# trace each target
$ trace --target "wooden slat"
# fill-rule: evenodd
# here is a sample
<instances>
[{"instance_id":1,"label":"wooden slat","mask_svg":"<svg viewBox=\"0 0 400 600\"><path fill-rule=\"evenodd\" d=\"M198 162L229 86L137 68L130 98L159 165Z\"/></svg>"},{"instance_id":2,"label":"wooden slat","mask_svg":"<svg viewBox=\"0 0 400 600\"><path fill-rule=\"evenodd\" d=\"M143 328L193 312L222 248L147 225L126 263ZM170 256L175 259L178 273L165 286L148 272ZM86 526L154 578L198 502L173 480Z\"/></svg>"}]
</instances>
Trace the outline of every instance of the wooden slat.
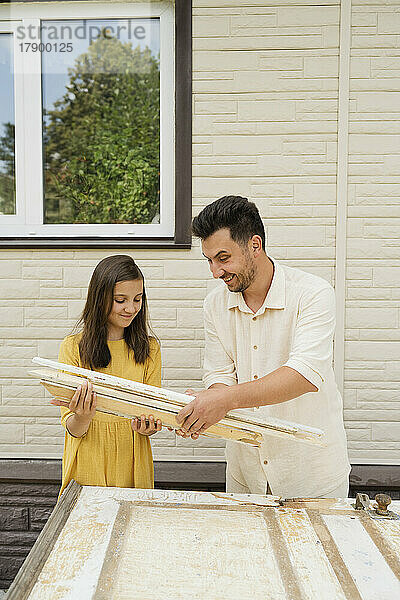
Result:
<instances>
[{"instance_id":1,"label":"wooden slat","mask_svg":"<svg viewBox=\"0 0 400 600\"><path fill-rule=\"evenodd\" d=\"M71 512L62 530L54 543L53 550L45 563L27 600L90 600L96 588L99 576L110 539L113 525L119 509L119 502L105 492L104 497L95 499L81 493L79 500Z\"/></svg>"},{"instance_id":2,"label":"wooden slat","mask_svg":"<svg viewBox=\"0 0 400 600\"><path fill-rule=\"evenodd\" d=\"M81 492L82 486L75 481L71 481L59 500L49 518L13 582L7 594L7 600L26 600L29 596L39 576L43 566L50 554L57 538L64 526L73 507L77 501Z\"/></svg>"},{"instance_id":3,"label":"wooden slat","mask_svg":"<svg viewBox=\"0 0 400 600\"><path fill-rule=\"evenodd\" d=\"M352 517L343 517L330 514L321 516L329 531L341 556L345 562L348 571L354 581L363 600L392 600L400 597L400 582L390 568L376 545L361 523L361 519L356 516Z\"/></svg>"},{"instance_id":4,"label":"wooden slat","mask_svg":"<svg viewBox=\"0 0 400 600\"><path fill-rule=\"evenodd\" d=\"M349 572L347 567L335 543L329 530L318 511L308 510L306 511L320 540L325 553L329 560L333 568L347 600L363 600L353 579Z\"/></svg>"},{"instance_id":5,"label":"wooden slat","mask_svg":"<svg viewBox=\"0 0 400 600\"><path fill-rule=\"evenodd\" d=\"M395 538L397 538L397 546L400 546L400 523L392 520L392 523L396 523L396 528L393 532L393 542L391 543L384 533L388 533L388 528L385 528L385 522L374 520L366 516L360 519L360 521L370 537L379 550L388 565L399 580L400 582L400 557L397 549L395 545ZM391 521L386 521L387 525ZM379 527L380 523L384 526Z\"/></svg>"},{"instance_id":6,"label":"wooden slat","mask_svg":"<svg viewBox=\"0 0 400 600\"><path fill-rule=\"evenodd\" d=\"M115 581L115 576L118 571L118 565L119 553L126 531L127 524L129 520L131 511L130 503L126 502L121 502L119 508L113 527L110 542L107 549L95 592L92 600L110 600ZM140 577L140 568L136 572L137 576Z\"/></svg>"},{"instance_id":7,"label":"wooden slat","mask_svg":"<svg viewBox=\"0 0 400 600\"><path fill-rule=\"evenodd\" d=\"M267 496L252 494L234 494L197 491L171 490L147 489L117 488L105 488L84 486L82 491L83 501L86 501L86 497L90 497L91 502L96 502L111 497L117 501L127 501L137 503L150 503L154 505L162 506L166 504L173 504L179 507L185 506L226 507L237 507L246 504L251 506L263 507L273 505L277 507L280 506L280 497L276 496Z\"/></svg>"},{"instance_id":8,"label":"wooden slat","mask_svg":"<svg viewBox=\"0 0 400 600\"><path fill-rule=\"evenodd\" d=\"M152 400L150 404L139 403L134 400L127 402L121 397L124 393L116 390L112 393L119 396L118 397L109 395L105 393L106 389L94 384L93 389L97 394L97 405L96 410L128 418L137 417L144 413L151 413L155 419L160 419L163 424L176 428L177 424L175 418L177 412L171 412L164 408L156 407L163 403ZM226 439L230 439L246 443L256 447L260 447L262 436L260 433L251 431L237 427L230 427L218 424L211 427L207 430L207 435ZM77 389L62 385L51 383L41 380L42 385L48 390L50 394L63 400L70 400Z\"/></svg>"},{"instance_id":9,"label":"wooden slat","mask_svg":"<svg viewBox=\"0 0 400 600\"><path fill-rule=\"evenodd\" d=\"M74 387L82 383L82 377L86 378L94 384L100 386L103 394L119 398L128 402L133 401L156 408L165 409L176 414L195 397L156 387L102 373L36 357L32 360L36 363L46 365L46 369L32 371L30 374L47 382ZM229 414L217 425L253 431L262 435L266 433L279 436L288 434L300 441L324 445L324 432L319 429L270 417L261 419L252 415L245 418L236 414Z\"/></svg>"},{"instance_id":10,"label":"wooden slat","mask_svg":"<svg viewBox=\"0 0 400 600\"><path fill-rule=\"evenodd\" d=\"M303 594L306 599L323 596L323 600L347 600L339 583L334 570L328 558L306 511L282 508L274 512L282 532L283 537L287 545L290 559Z\"/></svg>"},{"instance_id":11,"label":"wooden slat","mask_svg":"<svg viewBox=\"0 0 400 600\"><path fill-rule=\"evenodd\" d=\"M271 435L279 437L285 437L290 436L301 442L323 445L323 433L319 430L296 424L271 418L264 420L252 418L245 418L229 414L207 430L204 435L244 442L256 447L260 446L264 435ZM125 391L94 382L93 389L98 394L97 410L129 418L143 414L152 414L166 425L177 428L176 415L183 406L168 400L145 396L130 389ZM65 401L69 401L82 381L80 376L54 371L50 369L31 370L30 374L40 378L42 384L52 395Z\"/></svg>"},{"instance_id":12,"label":"wooden slat","mask_svg":"<svg viewBox=\"0 0 400 600\"><path fill-rule=\"evenodd\" d=\"M258 505L249 503L245 504L226 505L226 504L218 505L220 504L209 504L205 503L203 504L199 503L193 504L188 503L184 505L185 509L220 511L222 510L230 512L237 512L241 513L248 512L263 512L265 506ZM130 503L130 504L143 507L152 508L157 508L161 510L165 509L175 509L179 511L183 506L176 503L163 502L162 504L155 502L147 501L135 501ZM271 503L271 508L275 505Z\"/></svg>"},{"instance_id":13,"label":"wooden slat","mask_svg":"<svg viewBox=\"0 0 400 600\"><path fill-rule=\"evenodd\" d=\"M274 509L264 511L264 518L268 530L273 551L278 564L280 573L287 596L291 600L306 600L303 596L293 565L290 559L286 542L278 522Z\"/></svg>"}]
</instances>

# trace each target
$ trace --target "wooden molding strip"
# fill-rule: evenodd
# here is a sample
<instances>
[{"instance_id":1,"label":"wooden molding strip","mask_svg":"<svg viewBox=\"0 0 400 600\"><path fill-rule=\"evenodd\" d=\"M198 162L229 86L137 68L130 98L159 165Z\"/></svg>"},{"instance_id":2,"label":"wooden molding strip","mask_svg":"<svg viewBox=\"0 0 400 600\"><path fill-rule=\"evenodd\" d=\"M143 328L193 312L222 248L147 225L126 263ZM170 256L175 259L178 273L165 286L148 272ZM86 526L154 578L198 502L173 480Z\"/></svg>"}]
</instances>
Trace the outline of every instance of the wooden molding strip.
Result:
<instances>
[{"instance_id":1,"label":"wooden molding strip","mask_svg":"<svg viewBox=\"0 0 400 600\"><path fill-rule=\"evenodd\" d=\"M118 378L93 371L42 359L34 359L36 363L41 362L45 363L47 368L31 371L30 374L40 379L42 384L54 396L69 402L77 387L82 383L82 376L93 383L93 388L98 396L97 410L129 418L135 417L150 411L157 418L161 419L165 425L176 427L175 415L194 397L172 391L147 385L129 380ZM248 443L254 446L260 446L264 435L274 435L280 437L290 435L297 440L324 446L324 432L318 429L273 418L263 419L251 416L245 418L236 414L228 414L225 418L208 429L205 435L225 438Z\"/></svg>"},{"instance_id":2,"label":"wooden molding strip","mask_svg":"<svg viewBox=\"0 0 400 600\"><path fill-rule=\"evenodd\" d=\"M334 540L319 511L307 509L306 512L323 547L325 553L329 561L332 566L336 576L345 596L349 600L363 600L357 587L338 549Z\"/></svg>"},{"instance_id":3,"label":"wooden molding strip","mask_svg":"<svg viewBox=\"0 0 400 600\"><path fill-rule=\"evenodd\" d=\"M291 600L304 600L293 565L290 559L289 553L286 541L278 522L276 514L274 510L264 510L263 515L268 531L272 547L273 547L275 557L278 563L280 573L282 578L282 582L288 598Z\"/></svg>"},{"instance_id":4,"label":"wooden molding strip","mask_svg":"<svg viewBox=\"0 0 400 600\"><path fill-rule=\"evenodd\" d=\"M112 532L105 556L102 568L99 575L95 592L93 596L93 600L108 600L114 596L113 591L115 583L115 574L118 573L118 568L124 536L126 535L126 528L130 518L130 503L123 500L120 504L113 526ZM140 573L137 574L140 578Z\"/></svg>"},{"instance_id":5,"label":"wooden molding strip","mask_svg":"<svg viewBox=\"0 0 400 600\"><path fill-rule=\"evenodd\" d=\"M392 548L379 529L377 523L373 521L369 516L363 516L365 517L360 519L362 524L370 537L375 544L390 568L399 580L400 582L400 559L394 548ZM385 521L379 521L384 525ZM391 521L386 521L389 525L390 525Z\"/></svg>"},{"instance_id":6,"label":"wooden molding strip","mask_svg":"<svg viewBox=\"0 0 400 600\"><path fill-rule=\"evenodd\" d=\"M163 403L154 400L149 403L139 402L134 394L131 401L127 398L120 399L123 392L113 391L113 395L106 394L99 386L94 385L93 389L97 394L97 410L103 412L127 418L139 417L144 412L151 413L155 419L161 419L163 424L174 428L177 427L175 416L177 412L171 411L171 409ZM209 428L207 435L216 437L220 437L242 441L257 447L261 445L262 434L254 431L242 429L237 427L229 427L218 424ZM41 379L41 383L49 392L53 396L63 400L70 401L77 388L57 383L57 384ZM114 395L118 393L118 397Z\"/></svg>"}]
</instances>

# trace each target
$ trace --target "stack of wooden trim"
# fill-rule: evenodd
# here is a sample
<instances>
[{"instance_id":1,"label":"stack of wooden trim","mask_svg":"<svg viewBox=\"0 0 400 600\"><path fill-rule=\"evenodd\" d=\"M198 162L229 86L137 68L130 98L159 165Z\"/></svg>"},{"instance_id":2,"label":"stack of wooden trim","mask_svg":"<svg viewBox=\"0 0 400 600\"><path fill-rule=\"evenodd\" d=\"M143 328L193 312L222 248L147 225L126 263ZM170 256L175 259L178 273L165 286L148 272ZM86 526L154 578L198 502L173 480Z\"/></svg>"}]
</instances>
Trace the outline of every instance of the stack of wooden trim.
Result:
<instances>
[{"instance_id":1,"label":"stack of wooden trim","mask_svg":"<svg viewBox=\"0 0 400 600\"><path fill-rule=\"evenodd\" d=\"M81 368L37 357L32 360L43 368L33 370L29 373L39 379L41 384L55 397L69 402L83 378L93 383L93 389L97 394L97 410L128 418L151 414L157 419L161 419L163 425L177 428L176 416L183 407L195 397L192 396ZM318 429L273 418L261 419L228 413L225 418L209 428L203 435L234 440L259 447L264 435L291 437L297 440L315 444L323 445L324 433Z\"/></svg>"}]
</instances>

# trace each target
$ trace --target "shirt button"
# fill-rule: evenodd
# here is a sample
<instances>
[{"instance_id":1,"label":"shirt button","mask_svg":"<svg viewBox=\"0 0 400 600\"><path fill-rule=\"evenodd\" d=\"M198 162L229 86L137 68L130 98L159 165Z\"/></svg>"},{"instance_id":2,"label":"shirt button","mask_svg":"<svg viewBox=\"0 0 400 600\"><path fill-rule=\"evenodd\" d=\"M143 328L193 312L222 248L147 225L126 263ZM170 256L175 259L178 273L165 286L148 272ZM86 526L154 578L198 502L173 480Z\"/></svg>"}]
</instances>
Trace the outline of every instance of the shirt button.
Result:
<instances>
[{"instance_id":1,"label":"shirt button","mask_svg":"<svg viewBox=\"0 0 400 600\"><path fill-rule=\"evenodd\" d=\"M259 348L257 347L259 346L255 345L252 347L256 350Z\"/></svg>"},{"instance_id":2,"label":"shirt button","mask_svg":"<svg viewBox=\"0 0 400 600\"><path fill-rule=\"evenodd\" d=\"M256 375L254 375L254 379L258 379L258 376Z\"/></svg>"},{"instance_id":3,"label":"shirt button","mask_svg":"<svg viewBox=\"0 0 400 600\"><path fill-rule=\"evenodd\" d=\"M263 461L266 466L268 464L268 460L265 460Z\"/></svg>"},{"instance_id":4,"label":"shirt button","mask_svg":"<svg viewBox=\"0 0 400 600\"><path fill-rule=\"evenodd\" d=\"M258 318L254 316L252 319L254 321Z\"/></svg>"}]
</instances>

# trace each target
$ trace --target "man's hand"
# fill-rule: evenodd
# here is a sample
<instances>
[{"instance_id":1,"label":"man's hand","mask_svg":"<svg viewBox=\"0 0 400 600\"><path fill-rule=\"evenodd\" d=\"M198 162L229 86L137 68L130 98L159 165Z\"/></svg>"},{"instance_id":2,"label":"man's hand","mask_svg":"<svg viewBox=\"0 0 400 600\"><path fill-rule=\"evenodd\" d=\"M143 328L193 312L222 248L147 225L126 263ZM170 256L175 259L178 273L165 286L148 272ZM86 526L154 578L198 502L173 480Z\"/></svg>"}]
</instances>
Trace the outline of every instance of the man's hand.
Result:
<instances>
[{"instance_id":1,"label":"man's hand","mask_svg":"<svg viewBox=\"0 0 400 600\"><path fill-rule=\"evenodd\" d=\"M186 405L178 414L176 418L181 430L187 435L191 435L193 439L197 439L198 435L204 432L210 427L221 420L231 408L229 404L229 394L225 385L224 387L205 390L198 392L189 391L195 396L195 399Z\"/></svg>"},{"instance_id":2,"label":"man's hand","mask_svg":"<svg viewBox=\"0 0 400 600\"><path fill-rule=\"evenodd\" d=\"M170 431L175 431L175 434L179 436L185 438L187 438L191 437L194 441L198 439L200 434L199 433L195 433L191 434L187 433L182 429L181 428L177 429L174 429L170 427L168 427L169 432ZM189 395L194 396L200 392L198 390L196 393L196 391L190 388L185 391L185 394Z\"/></svg>"}]
</instances>

